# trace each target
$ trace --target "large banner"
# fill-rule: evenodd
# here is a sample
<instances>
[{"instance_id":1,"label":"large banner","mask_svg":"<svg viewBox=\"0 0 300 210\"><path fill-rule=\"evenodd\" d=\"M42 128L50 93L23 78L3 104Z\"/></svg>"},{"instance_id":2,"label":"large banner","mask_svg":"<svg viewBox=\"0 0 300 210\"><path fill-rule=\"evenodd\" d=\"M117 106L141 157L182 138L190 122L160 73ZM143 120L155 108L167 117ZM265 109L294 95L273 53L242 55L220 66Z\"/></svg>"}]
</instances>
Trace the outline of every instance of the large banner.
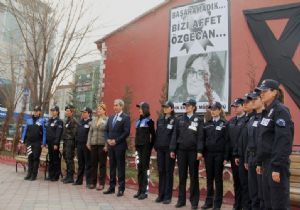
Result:
<instances>
[{"instance_id":1,"label":"large banner","mask_svg":"<svg viewBox=\"0 0 300 210\"><path fill-rule=\"evenodd\" d=\"M169 64L168 99L173 101L175 105L175 113L185 112L182 103L191 98L197 100L197 112L205 112L206 108L211 101L219 101L223 106L225 111L228 111L229 93L229 35L228 0L205 0L200 2L171 9L170 15L170 25Z\"/></svg>"}]
</instances>

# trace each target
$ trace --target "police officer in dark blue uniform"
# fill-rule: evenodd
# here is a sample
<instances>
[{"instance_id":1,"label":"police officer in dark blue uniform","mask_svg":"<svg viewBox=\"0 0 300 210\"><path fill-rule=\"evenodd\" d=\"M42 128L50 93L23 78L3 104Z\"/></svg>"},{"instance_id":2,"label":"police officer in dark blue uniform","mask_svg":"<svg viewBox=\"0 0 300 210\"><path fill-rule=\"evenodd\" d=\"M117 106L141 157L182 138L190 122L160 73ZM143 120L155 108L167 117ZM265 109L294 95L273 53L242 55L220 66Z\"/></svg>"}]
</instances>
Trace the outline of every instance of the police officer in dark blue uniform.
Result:
<instances>
[{"instance_id":1,"label":"police officer in dark blue uniform","mask_svg":"<svg viewBox=\"0 0 300 210\"><path fill-rule=\"evenodd\" d=\"M75 138L77 130L78 123L74 118L75 111L75 107L72 105L67 105L65 108L65 114L67 118L64 129L62 137L64 143L63 144L63 157L66 163L67 174L63 181L66 184L75 182L74 181L74 176L73 178L74 173L74 169L75 145Z\"/></svg>"},{"instance_id":2,"label":"police officer in dark blue uniform","mask_svg":"<svg viewBox=\"0 0 300 210\"><path fill-rule=\"evenodd\" d=\"M193 209L197 209L200 195L199 190L199 160L201 160L203 156L203 121L200 117L195 114L197 108L195 99L191 99L186 102L182 104L185 106L186 113L178 118L176 121L174 130L170 146L170 154L173 159L176 158L175 154L177 154L178 167L179 171L179 192L178 199L177 203L175 207L178 208L182 207L186 205L186 188L187 174L189 171L190 179L190 201Z\"/></svg>"},{"instance_id":3,"label":"police officer in dark blue uniform","mask_svg":"<svg viewBox=\"0 0 300 210\"><path fill-rule=\"evenodd\" d=\"M259 133L257 157L257 172L263 174L263 194L265 209L282 210L290 209L289 200L289 175L290 161L289 157L291 153L294 134L294 125L288 108L282 104L279 100L282 96L282 92L279 88L279 84L277 81L270 79L265 79L257 89L261 90L260 95L265 106L265 109L262 113L262 119L259 125Z\"/></svg>"},{"instance_id":4,"label":"police officer in dark blue uniform","mask_svg":"<svg viewBox=\"0 0 300 210\"><path fill-rule=\"evenodd\" d=\"M223 197L223 172L224 164L226 164L229 159L229 146L227 130L227 123L225 119L221 118L222 106L220 102L214 102L210 107L212 119L204 124L204 155L205 165L207 177L207 196L204 205L200 208L204 209L208 209L213 207L213 210L220 210L222 205ZM214 183L215 185L215 193L214 190Z\"/></svg>"},{"instance_id":5,"label":"police officer in dark blue uniform","mask_svg":"<svg viewBox=\"0 0 300 210\"><path fill-rule=\"evenodd\" d=\"M49 158L48 175L48 176L47 180L56 181L58 181L61 173L61 162L59 149L60 145L60 142L63 130L63 122L59 117L59 108L58 106L54 106L50 109L51 115L51 116L47 122L46 125L47 141Z\"/></svg>"},{"instance_id":6,"label":"police officer in dark blue uniform","mask_svg":"<svg viewBox=\"0 0 300 210\"><path fill-rule=\"evenodd\" d=\"M248 170L248 177L249 195L251 202L251 206L252 210L264 210L262 195L262 177L256 173L256 159L258 139L258 126L261 120L262 113L264 106L259 95L259 91L255 91L248 95L248 99L251 100L252 106L254 110L254 114L249 120L247 127L248 131L248 136L247 147L245 155L245 163Z\"/></svg>"},{"instance_id":7,"label":"police officer in dark blue uniform","mask_svg":"<svg viewBox=\"0 0 300 210\"><path fill-rule=\"evenodd\" d=\"M46 136L45 121L41 116L41 109L39 106L35 106L33 111L32 118L31 118L26 121L26 125L22 134L21 141L21 143L25 143L27 144L28 166L28 173L26 177L23 179L32 181L36 180L38 172L39 165L42 146L46 146Z\"/></svg>"},{"instance_id":8,"label":"police officer in dark blue uniform","mask_svg":"<svg viewBox=\"0 0 300 210\"><path fill-rule=\"evenodd\" d=\"M159 203L159 202L163 202L165 204L169 204L172 198L173 184L173 175L175 163L175 159L171 158L169 149L175 122L174 109L174 105L172 101L168 101L162 105L163 109L163 115L157 120L156 141L154 147L157 152L157 163L159 175L159 189L158 196L155 201Z\"/></svg>"},{"instance_id":9,"label":"police officer in dark blue uniform","mask_svg":"<svg viewBox=\"0 0 300 210\"><path fill-rule=\"evenodd\" d=\"M243 210L246 210L251 209L251 202L249 197L248 180L248 172L247 167L245 164L245 157L247 145L248 138L248 134L247 125L249 121L249 120L253 114L253 110L251 100L249 100L248 95L250 94L246 94L243 99L244 99L243 107L246 114L245 113L244 119L244 125L242 128L241 133L239 137L237 147L235 150L235 154L238 156L234 159L237 166L238 164L240 182L242 191L242 206Z\"/></svg>"},{"instance_id":10,"label":"police officer in dark blue uniform","mask_svg":"<svg viewBox=\"0 0 300 210\"><path fill-rule=\"evenodd\" d=\"M235 159L237 156L234 149L235 148L237 147L237 143L242 129L244 125L244 119L245 113L243 107L244 100L242 98L238 98L234 100L234 101L231 105L233 112L236 115L231 119L229 121L227 127L228 131L229 145L229 158L231 165L232 173L233 177L233 181L235 200L233 207L233 210L241 210L242 208L242 197L241 186L239 176L238 167L235 163Z\"/></svg>"},{"instance_id":11,"label":"police officer in dark blue uniform","mask_svg":"<svg viewBox=\"0 0 300 210\"><path fill-rule=\"evenodd\" d=\"M78 167L77 178L75 182L74 181L74 185L82 185L83 181L83 177L85 174L86 180L86 184L89 189L94 189L96 186L93 184L91 184L91 160L90 151L87 147L86 145L88 137L88 135L90 127L90 123L92 120L92 112L91 108L87 107L84 107L81 111L81 119L77 127L77 130L75 138L76 145L77 151Z\"/></svg>"},{"instance_id":12,"label":"police officer in dark blue uniform","mask_svg":"<svg viewBox=\"0 0 300 210\"><path fill-rule=\"evenodd\" d=\"M155 134L155 129L153 120L150 117L150 108L149 104L145 102L141 102L140 104L136 105L139 110L140 117L136 124L136 130L135 145L138 156L138 161L137 165L138 169L138 186L139 184L138 192L134 196L134 198L139 198L137 199L142 200L148 197L147 193L148 181L148 177L147 173L149 169L151 152L154 144L156 135Z\"/></svg>"}]
</instances>

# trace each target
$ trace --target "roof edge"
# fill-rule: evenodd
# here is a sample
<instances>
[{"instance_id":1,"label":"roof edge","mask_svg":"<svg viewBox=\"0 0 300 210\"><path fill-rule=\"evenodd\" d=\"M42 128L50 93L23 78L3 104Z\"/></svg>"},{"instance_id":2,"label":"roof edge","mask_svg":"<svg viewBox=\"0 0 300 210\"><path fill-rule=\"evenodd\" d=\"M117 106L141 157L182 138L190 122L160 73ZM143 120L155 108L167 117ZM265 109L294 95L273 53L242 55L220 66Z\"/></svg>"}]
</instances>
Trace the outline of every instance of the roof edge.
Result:
<instances>
[{"instance_id":1,"label":"roof edge","mask_svg":"<svg viewBox=\"0 0 300 210\"><path fill-rule=\"evenodd\" d=\"M99 44L103 42L103 40L107 39L108 38L117 32L124 30L125 28L134 23L138 21L144 17L155 11L171 2L173 0L165 0L165 1L148 10L140 15L136 17L132 20L128 22L109 33L105 35L101 38L94 42L95 44Z\"/></svg>"}]
</instances>

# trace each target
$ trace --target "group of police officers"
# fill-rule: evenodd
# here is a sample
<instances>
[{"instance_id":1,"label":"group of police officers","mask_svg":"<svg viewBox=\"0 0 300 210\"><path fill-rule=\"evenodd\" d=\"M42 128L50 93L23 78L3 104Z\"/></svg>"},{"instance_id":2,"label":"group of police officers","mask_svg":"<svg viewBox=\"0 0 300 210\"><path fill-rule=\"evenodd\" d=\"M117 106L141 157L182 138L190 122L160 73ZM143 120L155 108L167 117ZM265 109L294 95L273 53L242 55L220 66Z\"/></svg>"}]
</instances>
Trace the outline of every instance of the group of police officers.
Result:
<instances>
[{"instance_id":1,"label":"group of police officers","mask_svg":"<svg viewBox=\"0 0 300 210\"><path fill-rule=\"evenodd\" d=\"M34 108L32 118L27 121L21 137L21 143L26 142L28 159L28 173L24 180L36 180L37 176L40 155L42 147L47 145L49 158L48 176L46 180L58 181L61 175L61 161L60 144L63 139L63 153L62 155L66 164L66 175L62 182L67 183L82 184L83 176L87 171L87 184L89 180L90 162L88 152L86 148L86 144L89 130L89 123L91 120L92 109L86 107L82 111L82 116L79 123L74 117L75 109L73 105L68 105L65 108L66 119L65 124L59 117L60 110L58 106L55 106L50 109L50 118L47 120L41 117L41 109L38 105ZM75 149L76 147L79 168L78 169L77 179L74 183L74 165Z\"/></svg>"},{"instance_id":2,"label":"group of police officers","mask_svg":"<svg viewBox=\"0 0 300 210\"><path fill-rule=\"evenodd\" d=\"M233 176L235 200L233 209L261 209L274 210L289 209L289 157L291 153L294 133L294 127L289 110L283 103L283 94L276 80L266 79L254 90L243 97L235 99L231 106L235 115L232 119L226 121L221 103L215 102L207 108L209 114L204 117L196 114L197 103L193 98L183 103L186 113L176 117L174 111L174 105L170 100L162 105L163 113L156 123L156 131L154 130L155 124L150 115L150 106L145 101L137 105L140 116L136 123L136 131L135 144L138 157L138 180L139 188L134 197L140 200L147 198L147 190L148 180L147 176L152 148L156 149L159 180L159 192L155 202L169 204L172 198L174 166L177 159L179 178L179 194L176 209L186 205L186 183L189 173L190 181L190 200L192 209L197 209L200 195L199 188L199 164L204 159L207 178L207 194L204 205L200 209L221 209L223 197L223 166L230 162ZM62 138L63 141L63 157L66 163L67 171L64 183L82 184L84 174L89 185L90 162L86 144L92 110L88 108L82 109L82 118L79 123L73 118L75 110L73 106L66 106L65 111L67 119L65 123L59 118L59 108L55 105L51 110L51 116L47 122L40 117L41 111L40 107L35 107L32 118L26 124L21 141L27 143L28 162L29 168L25 180L35 180L37 176L41 147L47 144L49 151L49 180L58 181L61 173L59 145ZM77 178L74 183L74 164L75 148L77 148L77 156L79 165ZM115 190L110 188L103 194L110 194ZM126 186L122 186L122 192L117 194L123 195ZM114 126L114 116L110 123Z\"/></svg>"}]
</instances>

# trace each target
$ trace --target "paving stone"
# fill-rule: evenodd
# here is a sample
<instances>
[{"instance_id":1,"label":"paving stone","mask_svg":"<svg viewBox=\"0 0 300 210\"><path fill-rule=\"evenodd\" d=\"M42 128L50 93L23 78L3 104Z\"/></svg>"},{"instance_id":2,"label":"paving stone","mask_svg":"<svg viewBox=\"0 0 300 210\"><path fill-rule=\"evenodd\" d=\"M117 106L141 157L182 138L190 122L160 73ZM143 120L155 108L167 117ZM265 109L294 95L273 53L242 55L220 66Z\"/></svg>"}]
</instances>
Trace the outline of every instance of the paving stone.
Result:
<instances>
[{"instance_id":1,"label":"paving stone","mask_svg":"<svg viewBox=\"0 0 300 210\"><path fill-rule=\"evenodd\" d=\"M36 181L26 181L23 179L26 173L20 170L17 174L13 165L7 165L0 162L0 210L173 210L177 201L177 198L173 198L172 203L168 205L154 203L154 201L158 195L153 194L149 194L148 198L142 201L132 198L136 191L137 190L127 189L123 197L117 197L116 194L108 195L104 195L102 191L99 191L87 189L85 185L77 186L63 184L62 182L53 182L45 181L42 173L40 173ZM186 210L191 208L188 199L187 201L187 205L179 210ZM223 205L221 210L228 210L233 208L228 205ZM203 202L202 200L199 204L199 209Z\"/></svg>"}]
</instances>

